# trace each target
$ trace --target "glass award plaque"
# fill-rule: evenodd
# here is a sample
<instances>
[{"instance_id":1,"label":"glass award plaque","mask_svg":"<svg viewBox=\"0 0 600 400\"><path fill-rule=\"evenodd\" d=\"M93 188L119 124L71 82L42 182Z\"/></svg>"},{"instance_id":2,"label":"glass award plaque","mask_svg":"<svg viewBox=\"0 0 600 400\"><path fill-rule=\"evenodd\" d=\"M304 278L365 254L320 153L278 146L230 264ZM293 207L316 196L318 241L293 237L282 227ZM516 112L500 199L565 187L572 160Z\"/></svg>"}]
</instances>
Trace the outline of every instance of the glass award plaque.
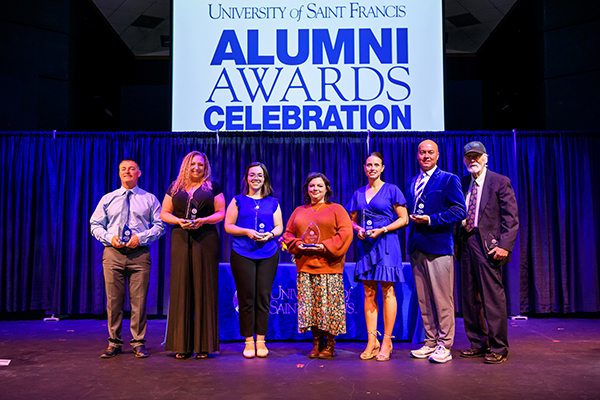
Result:
<instances>
[{"instance_id":1,"label":"glass award plaque","mask_svg":"<svg viewBox=\"0 0 600 400\"><path fill-rule=\"evenodd\" d=\"M374 220L376 216L374 215L370 212L366 210L362 209L361 212L361 226L365 231L365 236L370 236L372 235L372 231L375 227L374 224Z\"/></svg>"},{"instance_id":2,"label":"glass award plaque","mask_svg":"<svg viewBox=\"0 0 600 400\"><path fill-rule=\"evenodd\" d=\"M132 235L132 232L130 228L129 228L126 223L123 228L122 233L120 240L122 245L126 245L130 240Z\"/></svg>"},{"instance_id":3,"label":"glass award plaque","mask_svg":"<svg viewBox=\"0 0 600 400\"><path fill-rule=\"evenodd\" d=\"M196 219L197 217L197 212L198 212L197 208L193 207L192 206L190 213L189 219L192 221Z\"/></svg>"},{"instance_id":4,"label":"glass award plaque","mask_svg":"<svg viewBox=\"0 0 600 400\"><path fill-rule=\"evenodd\" d=\"M425 197L426 196L422 195L415 200L415 204L413 210L413 215L418 215L416 216L424 215L425 201Z\"/></svg>"},{"instance_id":5,"label":"glass award plaque","mask_svg":"<svg viewBox=\"0 0 600 400\"><path fill-rule=\"evenodd\" d=\"M484 246L486 250L488 253L493 249L497 247L498 247L498 241L491 232L490 233L489 231L484 240Z\"/></svg>"},{"instance_id":6,"label":"glass award plaque","mask_svg":"<svg viewBox=\"0 0 600 400\"><path fill-rule=\"evenodd\" d=\"M198 210L194 204L192 204L192 197L188 197L188 199L185 218L187 223L193 223L194 220L197 219Z\"/></svg>"},{"instance_id":7,"label":"glass award plaque","mask_svg":"<svg viewBox=\"0 0 600 400\"><path fill-rule=\"evenodd\" d=\"M258 211L255 218L255 231L259 233L260 235L264 235L266 232L266 226L265 222L258 217Z\"/></svg>"},{"instance_id":8,"label":"glass award plaque","mask_svg":"<svg viewBox=\"0 0 600 400\"><path fill-rule=\"evenodd\" d=\"M310 223L303 235L302 234L301 240L305 245L305 247L313 247L320 242L320 230L317 224L310 222Z\"/></svg>"}]
</instances>

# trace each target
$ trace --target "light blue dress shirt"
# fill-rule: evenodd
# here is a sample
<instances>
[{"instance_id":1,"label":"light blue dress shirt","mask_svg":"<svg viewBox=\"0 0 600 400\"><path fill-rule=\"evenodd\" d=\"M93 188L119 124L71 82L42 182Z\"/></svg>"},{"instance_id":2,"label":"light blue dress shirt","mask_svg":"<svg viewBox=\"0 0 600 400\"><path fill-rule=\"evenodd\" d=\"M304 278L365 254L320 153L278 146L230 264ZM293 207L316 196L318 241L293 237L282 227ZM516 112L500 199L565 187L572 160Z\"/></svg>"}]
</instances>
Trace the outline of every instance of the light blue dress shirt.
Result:
<instances>
[{"instance_id":1,"label":"light blue dress shirt","mask_svg":"<svg viewBox=\"0 0 600 400\"><path fill-rule=\"evenodd\" d=\"M144 246L159 238L164 232L165 226L163 222L160 218L161 206L157 198L152 194L145 191L136 186L131 190L130 205L130 210L128 226L132 231L138 237L140 246ZM127 188L122 187L103 196L90 219L91 230L91 234L103 244L106 246L111 246L111 241L114 235L121 237L121 232L124 223L122 213L125 206Z\"/></svg>"}]
</instances>

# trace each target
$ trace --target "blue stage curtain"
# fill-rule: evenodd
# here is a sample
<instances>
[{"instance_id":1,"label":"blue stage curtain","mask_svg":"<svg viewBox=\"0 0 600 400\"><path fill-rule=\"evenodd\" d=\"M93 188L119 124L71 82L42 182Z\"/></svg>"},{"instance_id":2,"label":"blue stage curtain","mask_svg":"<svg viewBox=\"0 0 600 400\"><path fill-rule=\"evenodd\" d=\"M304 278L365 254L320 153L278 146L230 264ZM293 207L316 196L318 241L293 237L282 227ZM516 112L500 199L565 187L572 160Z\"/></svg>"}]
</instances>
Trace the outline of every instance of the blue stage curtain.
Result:
<instances>
[{"instance_id":1,"label":"blue stage curtain","mask_svg":"<svg viewBox=\"0 0 600 400\"><path fill-rule=\"evenodd\" d=\"M88 132L82 133L0 132L2 176L0 214L0 312L48 310L58 314L104 313L105 300L101 258L103 247L89 234L89 218L102 195L119 187L118 164L125 157L137 159L143 172L139 185L162 200L167 187L176 178L182 158L191 150L207 152L215 178L222 186L227 202L240 191L240 179L246 165L254 160L264 162L269 169L276 196L280 199L285 221L302 200L302 184L309 171L324 172L332 182L335 203L345 204L356 189L367 183L362 167L368 152L383 152L385 165L384 180L396 184L403 190L406 181L418 172L416 152L419 141L428 138L435 140L440 148L440 167L461 176L466 174L462 161L462 146L472 140L481 140L488 149L490 169L511 177L519 203L521 230L512 263L504 269L510 313L527 312L547 313L600 312L599 254L596 249L600 238L599 192L600 162L594 151L600 143L597 133L522 133L504 132L319 133L277 132L255 133ZM166 314L169 294L170 253L170 228L151 250L153 262L148 308L150 314ZM230 241L220 225L222 261L229 261ZM354 247L348 254L348 261L355 260Z\"/></svg>"},{"instance_id":2,"label":"blue stage curtain","mask_svg":"<svg viewBox=\"0 0 600 400\"><path fill-rule=\"evenodd\" d=\"M0 189L3 197L0 203L0 312L14 312L50 309L53 290L53 265L56 246L56 220L55 204L50 200L56 197L56 173L53 137L43 134L22 134L16 133L2 137L2 145L0 149L0 160L2 171Z\"/></svg>"},{"instance_id":3,"label":"blue stage curtain","mask_svg":"<svg viewBox=\"0 0 600 400\"><path fill-rule=\"evenodd\" d=\"M599 133L560 133L520 132L517 137L520 184L519 196L522 280L521 293L521 306L523 312L548 313L597 312L600 308L600 295L598 269L600 265L598 247L600 243L600 164L597 152L600 147Z\"/></svg>"}]
</instances>

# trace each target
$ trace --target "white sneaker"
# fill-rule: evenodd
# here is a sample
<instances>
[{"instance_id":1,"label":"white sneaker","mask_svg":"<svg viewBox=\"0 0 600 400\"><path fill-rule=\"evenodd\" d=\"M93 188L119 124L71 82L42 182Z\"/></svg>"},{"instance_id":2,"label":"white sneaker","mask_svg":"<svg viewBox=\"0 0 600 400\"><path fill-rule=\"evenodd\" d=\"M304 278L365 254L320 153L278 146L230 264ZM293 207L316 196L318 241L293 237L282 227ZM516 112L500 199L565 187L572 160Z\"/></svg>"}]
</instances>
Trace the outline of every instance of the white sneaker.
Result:
<instances>
[{"instance_id":1,"label":"white sneaker","mask_svg":"<svg viewBox=\"0 0 600 400\"><path fill-rule=\"evenodd\" d=\"M410 352L411 356L415 358L422 359L428 358L436 349L435 347L430 347L425 345L420 348L421 349L413 350Z\"/></svg>"},{"instance_id":2,"label":"white sneaker","mask_svg":"<svg viewBox=\"0 0 600 400\"><path fill-rule=\"evenodd\" d=\"M441 345L439 345L431 355L429 358L429 361L434 362L441 363L445 363L451 360L452 360L452 355L450 350Z\"/></svg>"}]
</instances>

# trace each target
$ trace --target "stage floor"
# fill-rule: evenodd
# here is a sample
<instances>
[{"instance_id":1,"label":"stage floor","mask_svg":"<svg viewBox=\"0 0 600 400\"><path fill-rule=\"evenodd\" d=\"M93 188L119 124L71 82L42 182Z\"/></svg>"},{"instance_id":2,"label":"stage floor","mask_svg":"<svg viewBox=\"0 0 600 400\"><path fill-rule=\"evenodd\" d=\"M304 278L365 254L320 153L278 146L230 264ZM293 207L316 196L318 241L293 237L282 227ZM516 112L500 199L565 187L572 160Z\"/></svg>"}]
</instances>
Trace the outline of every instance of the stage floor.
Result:
<instances>
[{"instance_id":1,"label":"stage floor","mask_svg":"<svg viewBox=\"0 0 600 400\"><path fill-rule=\"evenodd\" d=\"M600 319L530 319L526 321L509 322L510 355L507 362L499 365L484 365L481 358L465 359L460 357L460 350L469 347L464 331L462 319L456 319L456 342L452 352L454 359L445 365L409 358L409 350L417 346L406 342L396 342L391 362L360 361L359 356L365 344L361 342L338 342L335 360L308 360L307 355L311 347L309 342L269 342L270 356L266 359L244 359L241 354L243 342L221 343L221 353L208 360L177 360L161 346L166 320L150 320L148 325L147 346L151 356L147 359L135 359L128 345L124 346L124 353L113 359L106 360L98 358L106 346L106 322L99 320L65 320L58 322L26 321L0 321L0 359L11 359L9 366L0 366L0 399L342 399L521 399L600 399ZM130 340L127 319L124 324L124 340Z\"/></svg>"}]
</instances>

